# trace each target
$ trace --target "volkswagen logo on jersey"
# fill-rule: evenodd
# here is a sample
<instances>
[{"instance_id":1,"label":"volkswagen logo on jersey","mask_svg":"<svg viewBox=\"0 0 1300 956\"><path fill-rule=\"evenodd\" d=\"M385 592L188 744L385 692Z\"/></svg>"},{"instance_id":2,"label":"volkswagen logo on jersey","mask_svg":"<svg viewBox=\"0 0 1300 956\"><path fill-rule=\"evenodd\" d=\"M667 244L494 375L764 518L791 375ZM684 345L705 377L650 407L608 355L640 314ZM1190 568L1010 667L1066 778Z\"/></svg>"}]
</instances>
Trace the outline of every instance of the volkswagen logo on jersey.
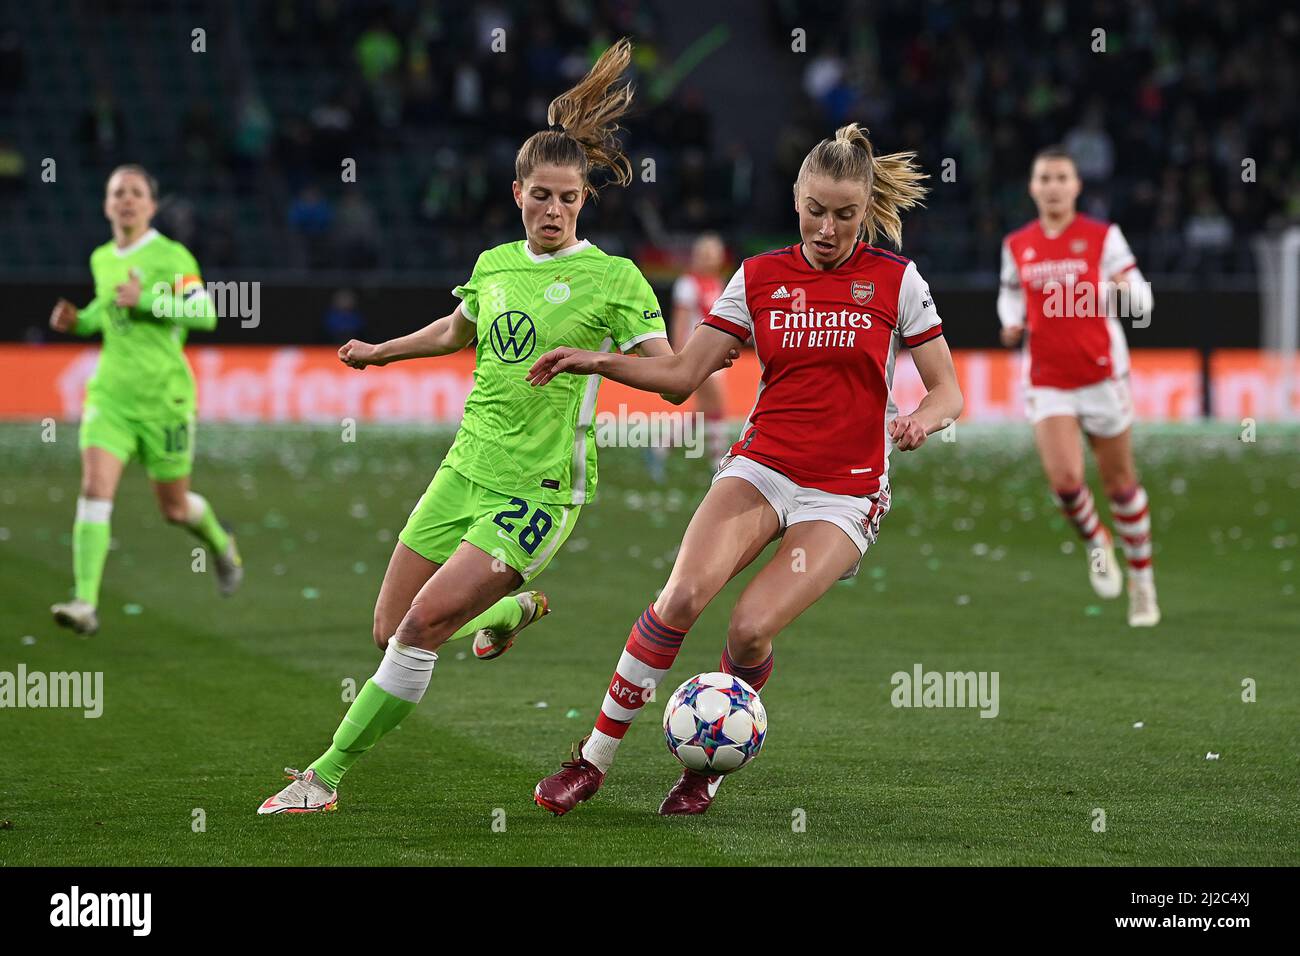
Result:
<instances>
[{"instance_id":1,"label":"volkswagen logo on jersey","mask_svg":"<svg viewBox=\"0 0 1300 956\"><path fill-rule=\"evenodd\" d=\"M493 350L502 361L511 364L519 363L530 357L536 347L536 331L532 318L525 313L513 310L504 312L497 316L491 327L489 337Z\"/></svg>"},{"instance_id":2,"label":"volkswagen logo on jersey","mask_svg":"<svg viewBox=\"0 0 1300 956\"><path fill-rule=\"evenodd\" d=\"M559 304L564 302L569 299L571 292L570 287L564 282L557 281L553 283L545 290L544 295L545 300L552 304Z\"/></svg>"},{"instance_id":3,"label":"volkswagen logo on jersey","mask_svg":"<svg viewBox=\"0 0 1300 956\"><path fill-rule=\"evenodd\" d=\"M874 295L874 283L869 281L854 281L851 285L851 293L855 302L860 305L865 305L871 300Z\"/></svg>"}]
</instances>

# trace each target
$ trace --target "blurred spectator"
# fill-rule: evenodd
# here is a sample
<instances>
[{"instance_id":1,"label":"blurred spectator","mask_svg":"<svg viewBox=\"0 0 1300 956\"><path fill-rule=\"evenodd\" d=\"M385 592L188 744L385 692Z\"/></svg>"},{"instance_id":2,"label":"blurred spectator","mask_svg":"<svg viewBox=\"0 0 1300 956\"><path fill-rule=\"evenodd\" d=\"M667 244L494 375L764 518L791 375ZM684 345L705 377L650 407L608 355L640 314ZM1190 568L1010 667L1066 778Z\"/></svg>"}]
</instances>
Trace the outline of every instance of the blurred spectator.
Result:
<instances>
[{"instance_id":1,"label":"blurred spectator","mask_svg":"<svg viewBox=\"0 0 1300 956\"><path fill-rule=\"evenodd\" d=\"M1114 145L1102 122L1102 108L1095 104L1088 108L1082 123L1066 134L1063 144L1074 158L1081 178L1086 182L1103 182L1109 179L1114 168Z\"/></svg>"},{"instance_id":2,"label":"blurred spectator","mask_svg":"<svg viewBox=\"0 0 1300 956\"><path fill-rule=\"evenodd\" d=\"M22 191L24 184L24 177L26 164L22 153L8 140L0 139L0 192L7 194L14 194Z\"/></svg>"},{"instance_id":3,"label":"blurred spectator","mask_svg":"<svg viewBox=\"0 0 1300 956\"><path fill-rule=\"evenodd\" d=\"M345 89L310 109L310 116L313 140L312 147L319 157L318 168L338 170L339 157L348 155L353 141L359 104L354 90Z\"/></svg>"},{"instance_id":4,"label":"blurred spectator","mask_svg":"<svg viewBox=\"0 0 1300 956\"><path fill-rule=\"evenodd\" d=\"M344 268L372 268L379 263L380 232L378 219L374 210L354 184L346 186L335 222L334 235L337 246L337 264Z\"/></svg>"},{"instance_id":5,"label":"blurred spectator","mask_svg":"<svg viewBox=\"0 0 1300 956\"><path fill-rule=\"evenodd\" d=\"M315 185L309 185L301 191L290 207L288 217L289 224L298 237L298 258L300 263L309 267L316 267L328 264L326 255L327 245L326 237L334 220L333 208Z\"/></svg>"},{"instance_id":6,"label":"blurred spectator","mask_svg":"<svg viewBox=\"0 0 1300 956\"><path fill-rule=\"evenodd\" d=\"M354 55L363 77L367 83L373 86L386 78L397 69L401 61L402 51L401 44L382 19L377 19L359 36L354 49Z\"/></svg>"},{"instance_id":7,"label":"blurred spectator","mask_svg":"<svg viewBox=\"0 0 1300 956\"><path fill-rule=\"evenodd\" d=\"M25 61L20 35L16 29L8 28L0 32L0 94L11 95L18 93L23 87L25 72Z\"/></svg>"},{"instance_id":8,"label":"blurred spectator","mask_svg":"<svg viewBox=\"0 0 1300 956\"><path fill-rule=\"evenodd\" d=\"M221 136L209 102L205 100L198 100L188 109L181 122L180 137L184 158L187 164L200 166L206 168L215 166L221 158Z\"/></svg>"},{"instance_id":9,"label":"blurred spectator","mask_svg":"<svg viewBox=\"0 0 1300 956\"><path fill-rule=\"evenodd\" d=\"M291 206L289 212L289 224L302 235L311 236L319 236L328 231L334 219L332 207L315 185L309 185L301 191Z\"/></svg>"},{"instance_id":10,"label":"blurred spectator","mask_svg":"<svg viewBox=\"0 0 1300 956\"><path fill-rule=\"evenodd\" d=\"M1187 220L1184 230L1184 237L1194 268L1202 268L1211 264L1214 259L1229 251L1233 238L1232 225L1209 192L1205 192L1198 197L1193 213Z\"/></svg>"},{"instance_id":11,"label":"blurred spectator","mask_svg":"<svg viewBox=\"0 0 1300 956\"><path fill-rule=\"evenodd\" d=\"M125 130L125 120L111 93L101 90L96 92L92 106L82 114L79 132L80 143L101 162L115 162L121 148Z\"/></svg>"},{"instance_id":12,"label":"blurred spectator","mask_svg":"<svg viewBox=\"0 0 1300 956\"><path fill-rule=\"evenodd\" d=\"M349 289L339 289L333 295L323 319L324 341L340 344L360 336L364 327L364 320L358 309L356 293Z\"/></svg>"},{"instance_id":13,"label":"blurred spectator","mask_svg":"<svg viewBox=\"0 0 1300 956\"><path fill-rule=\"evenodd\" d=\"M255 193L260 185L263 164L273 142L274 130L273 118L258 92L248 90L240 98L231 148L231 157L236 187L241 194Z\"/></svg>"}]
</instances>

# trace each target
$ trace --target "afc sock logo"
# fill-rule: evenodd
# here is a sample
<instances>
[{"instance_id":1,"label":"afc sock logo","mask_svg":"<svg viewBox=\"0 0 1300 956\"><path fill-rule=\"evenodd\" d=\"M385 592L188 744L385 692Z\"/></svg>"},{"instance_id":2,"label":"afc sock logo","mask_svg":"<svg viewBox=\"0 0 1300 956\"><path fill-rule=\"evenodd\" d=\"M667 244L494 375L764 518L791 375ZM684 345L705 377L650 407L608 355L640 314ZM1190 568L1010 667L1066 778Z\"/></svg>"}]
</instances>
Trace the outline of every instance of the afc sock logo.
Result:
<instances>
[{"instance_id":1,"label":"afc sock logo","mask_svg":"<svg viewBox=\"0 0 1300 956\"><path fill-rule=\"evenodd\" d=\"M646 702L646 696L654 689L635 686L630 684L616 674L611 683L609 693L612 698L623 707L630 709L640 708Z\"/></svg>"}]
</instances>

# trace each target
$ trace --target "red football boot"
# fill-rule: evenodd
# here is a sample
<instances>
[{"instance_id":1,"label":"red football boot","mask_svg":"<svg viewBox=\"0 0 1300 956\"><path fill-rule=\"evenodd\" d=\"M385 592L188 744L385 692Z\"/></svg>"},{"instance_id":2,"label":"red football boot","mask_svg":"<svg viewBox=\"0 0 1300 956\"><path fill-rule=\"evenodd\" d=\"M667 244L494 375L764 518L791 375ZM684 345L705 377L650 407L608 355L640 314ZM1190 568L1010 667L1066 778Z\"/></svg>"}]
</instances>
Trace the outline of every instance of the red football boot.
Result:
<instances>
[{"instance_id":1,"label":"red football boot","mask_svg":"<svg viewBox=\"0 0 1300 956\"><path fill-rule=\"evenodd\" d=\"M581 756L582 746L587 742L585 738L573 747L571 754L572 759L563 763L560 771L540 781L535 787L534 800L540 806L558 816L566 813L578 805L594 796L602 784L605 774Z\"/></svg>"},{"instance_id":2,"label":"red football boot","mask_svg":"<svg viewBox=\"0 0 1300 956\"><path fill-rule=\"evenodd\" d=\"M686 768L680 778L667 794L659 810L659 815L692 815L704 813L711 804L723 779L722 775L707 775Z\"/></svg>"}]
</instances>

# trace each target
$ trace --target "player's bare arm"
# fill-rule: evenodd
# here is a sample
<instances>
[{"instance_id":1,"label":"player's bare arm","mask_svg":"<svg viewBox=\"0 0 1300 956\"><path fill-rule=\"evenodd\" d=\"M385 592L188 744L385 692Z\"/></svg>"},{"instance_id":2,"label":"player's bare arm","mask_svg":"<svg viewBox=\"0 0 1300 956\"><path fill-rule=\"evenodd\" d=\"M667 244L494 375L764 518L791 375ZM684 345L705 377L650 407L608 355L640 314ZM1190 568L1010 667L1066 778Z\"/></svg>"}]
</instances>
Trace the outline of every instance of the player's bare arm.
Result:
<instances>
[{"instance_id":1,"label":"player's bare arm","mask_svg":"<svg viewBox=\"0 0 1300 956\"><path fill-rule=\"evenodd\" d=\"M890 437L900 451L914 450L922 445L928 436L952 423L961 414L964 404L950 350L944 338L939 337L912 349L913 362L928 392L913 413L896 417L889 425Z\"/></svg>"},{"instance_id":2,"label":"player's bare arm","mask_svg":"<svg viewBox=\"0 0 1300 956\"><path fill-rule=\"evenodd\" d=\"M653 338L645 341L636 346L635 351L637 355L643 358L652 358L674 355L672 347L668 340L661 338ZM674 405L681 405L689 398L689 394L660 393L660 397Z\"/></svg>"},{"instance_id":3,"label":"player's bare arm","mask_svg":"<svg viewBox=\"0 0 1300 956\"><path fill-rule=\"evenodd\" d=\"M425 357L434 357L453 353L467 346L474 338L475 326L459 307L450 314L440 318L414 333L378 344L365 343L354 339L344 344L339 350L339 360L352 368L363 369L370 365L383 366L392 362Z\"/></svg>"},{"instance_id":4,"label":"player's bare arm","mask_svg":"<svg viewBox=\"0 0 1300 956\"><path fill-rule=\"evenodd\" d=\"M731 366L739 354L733 335L702 325L697 329L681 352L673 353L665 343L662 355L645 358L564 348L552 350L539 358L530 369L526 378L534 386L544 385L559 373L594 374L639 389L682 398L689 396L714 372Z\"/></svg>"},{"instance_id":5,"label":"player's bare arm","mask_svg":"<svg viewBox=\"0 0 1300 956\"><path fill-rule=\"evenodd\" d=\"M1127 303L1128 318L1140 318L1149 314L1153 306L1153 297L1150 284L1136 266L1133 265L1109 277L1108 281L1120 298Z\"/></svg>"}]
</instances>

